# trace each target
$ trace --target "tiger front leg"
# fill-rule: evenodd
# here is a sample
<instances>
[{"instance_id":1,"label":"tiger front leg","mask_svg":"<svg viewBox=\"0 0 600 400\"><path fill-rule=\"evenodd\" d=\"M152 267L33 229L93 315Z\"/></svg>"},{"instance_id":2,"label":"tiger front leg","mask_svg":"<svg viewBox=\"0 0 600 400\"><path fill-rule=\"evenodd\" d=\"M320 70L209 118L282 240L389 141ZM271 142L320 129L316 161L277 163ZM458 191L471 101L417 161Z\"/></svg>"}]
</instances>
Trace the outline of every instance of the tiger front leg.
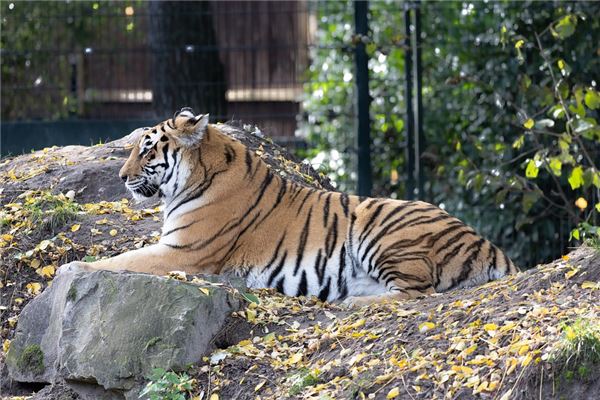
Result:
<instances>
[{"instance_id":1,"label":"tiger front leg","mask_svg":"<svg viewBox=\"0 0 600 400\"><path fill-rule=\"evenodd\" d=\"M60 271L62 272L76 268L88 271L102 270L117 271L127 270L127 271L147 273L158 275L165 275L170 271L177 270L189 273L193 273L204 272L198 270L189 254L180 250L161 244L155 244L150 246L135 250L123 253L117 256L89 263L80 261L75 261L61 266Z\"/></svg>"}]
</instances>

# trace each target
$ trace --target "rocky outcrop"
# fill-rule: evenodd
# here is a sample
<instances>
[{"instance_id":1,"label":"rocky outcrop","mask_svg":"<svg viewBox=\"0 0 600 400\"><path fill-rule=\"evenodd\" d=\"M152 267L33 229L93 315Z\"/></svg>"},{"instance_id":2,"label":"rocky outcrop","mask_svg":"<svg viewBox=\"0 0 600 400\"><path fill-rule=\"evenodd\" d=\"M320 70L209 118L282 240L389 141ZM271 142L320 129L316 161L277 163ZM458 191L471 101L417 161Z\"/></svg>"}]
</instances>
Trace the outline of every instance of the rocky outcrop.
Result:
<instances>
[{"instance_id":1,"label":"rocky outcrop","mask_svg":"<svg viewBox=\"0 0 600 400\"><path fill-rule=\"evenodd\" d=\"M118 398L127 397L136 398L139 385L153 368L180 370L197 361L212 348L212 341L221 330L230 314L241 307L243 284L237 280L220 283L225 277L211 277L212 282L198 280L194 283L150 275L126 272L116 273L105 271L89 273L78 270L68 270L57 276L50 287L26 306L20 316L15 337L11 344L6 360L10 376L19 382L68 382L73 389L91 398Z\"/></svg>"}]
</instances>

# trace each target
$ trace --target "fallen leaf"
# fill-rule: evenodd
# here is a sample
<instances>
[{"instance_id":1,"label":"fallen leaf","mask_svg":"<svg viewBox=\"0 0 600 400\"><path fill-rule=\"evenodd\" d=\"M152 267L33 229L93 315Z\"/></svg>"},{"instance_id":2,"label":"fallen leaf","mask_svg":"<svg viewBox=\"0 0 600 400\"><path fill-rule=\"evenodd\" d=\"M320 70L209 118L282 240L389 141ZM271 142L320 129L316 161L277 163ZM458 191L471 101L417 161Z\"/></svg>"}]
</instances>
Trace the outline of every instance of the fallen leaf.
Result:
<instances>
[{"instance_id":1,"label":"fallen leaf","mask_svg":"<svg viewBox=\"0 0 600 400\"><path fill-rule=\"evenodd\" d=\"M36 271L38 274L45 278L52 278L52 277L55 273L55 267L52 265L48 265Z\"/></svg>"},{"instance_id":2,"label":"fallen leaf","mask_svg":"<svg viewBox=\"0 0 600 400\"><path fill-rule=\"evenodd\" d=\"M258 383L254 389L255 392L257 392L263 387L266 382L266 380L261 381L259 384Z\"/></svg>"},{"instance_id":3,"label":"fallen leaf","mask_svg":"<svg viewBox=\"0 0 600 400\"><path fill-rule=\"evenodd\" d=\"M42 285L40 283L36 282L31 282L26 285L26 289L28 293L35 295L39 294L41 290Z\"/></svg>"},{"instance_id":4,"label":"fallen leaf","mask_svg":"<svg viewBox=\"0 0 600 400\"><path fill-rule=\"evenodd\" d=\"M581 284L581 288L584 289L600 289L600 282L585 281Z\"/></svg>"},{"instance_id":5,"label":"fallen leaf","mask_svg":"<svg viewBox=\"0 0 600 400\"><path fill-rule=\"evenodd\" d=\"M209 289L202 287L200 287L199 290L204 294L208 296L210 295L210 293Z\"/></svg>"},{"instance_id":6,"label":"fallen leaf","mask_svg":"<svg viewBox=\"0 0 600 400\"><path fill-rule=\"evenodd\" d=\"M396 398L399 394L400 392L398 387L394 387L396 388L391 389L386 396L386 399L391 399Z\"/></svg>"},{"instance_id":7,"label":"fallen leaf","mask_svg":"<svg viewBox=\"0 0 600 400\"><path fill-rule=\"evenodd\" d=\"M73 225L72 225L70 229L71 229L71 232L75 232L79 230L81 226L80 224L75 224Z\"/></svg>"},{"instance_id":8,"label":"fallen leaf","mask_svg":"<svg viewBox=\"0 0 600 400\"><path fill-rule=\"evenodd\" d=\"M109 235L114 237L115 236L117 235L118 231L115 229L113 229L109 231Z\"/></svg>"},{"instance_id":9,"label":"fallen leaf","mask_svg":"<svg viewBox=\"0 0 600 400\"><path fill-rule=\"evenodd\" d=\"M418 326L419 332L423 333L435 328L435 323L431 322L423 322Z\"/></svg>"}]
</instances>

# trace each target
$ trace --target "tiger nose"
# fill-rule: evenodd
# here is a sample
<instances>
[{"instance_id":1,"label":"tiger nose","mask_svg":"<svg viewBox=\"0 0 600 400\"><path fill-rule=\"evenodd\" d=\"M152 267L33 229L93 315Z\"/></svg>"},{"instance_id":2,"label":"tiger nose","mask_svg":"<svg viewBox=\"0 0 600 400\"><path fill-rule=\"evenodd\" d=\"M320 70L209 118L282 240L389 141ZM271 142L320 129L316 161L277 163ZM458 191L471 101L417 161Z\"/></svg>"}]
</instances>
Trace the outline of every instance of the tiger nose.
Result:
<instances>
[{"instance_id":1,"label":"tiger nose","mask_svg":"<svg viewBox=\"0 0 600 400\"><path fill-rule=\"evenodd\" d=\"M123 175L119 174L119 175L123 182L126 182L127 180L127 175Z\"/></svg>"}]
</instances>

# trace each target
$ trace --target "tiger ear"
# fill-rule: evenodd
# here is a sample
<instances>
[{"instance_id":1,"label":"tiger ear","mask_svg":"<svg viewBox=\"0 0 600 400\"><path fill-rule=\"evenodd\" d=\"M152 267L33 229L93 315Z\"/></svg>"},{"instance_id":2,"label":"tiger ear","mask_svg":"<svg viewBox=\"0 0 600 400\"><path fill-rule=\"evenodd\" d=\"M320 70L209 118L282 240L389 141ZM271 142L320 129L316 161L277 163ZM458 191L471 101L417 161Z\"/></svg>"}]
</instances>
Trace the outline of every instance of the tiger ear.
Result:
<instances>
[{"instance_id":1,"label":"tiger ear","mask_svg":"<svg viewBox=\"0 0 600 400\"><path fill-rule=\"evenodd\" d=\"M177 128L177 133L173 136L184 145L190 147L196 146L200 143L206 132L209 121L209 114L200 114L196 116L190 115L186 112L180 112L175 119Z\"/></svg>"}]
</instances>

